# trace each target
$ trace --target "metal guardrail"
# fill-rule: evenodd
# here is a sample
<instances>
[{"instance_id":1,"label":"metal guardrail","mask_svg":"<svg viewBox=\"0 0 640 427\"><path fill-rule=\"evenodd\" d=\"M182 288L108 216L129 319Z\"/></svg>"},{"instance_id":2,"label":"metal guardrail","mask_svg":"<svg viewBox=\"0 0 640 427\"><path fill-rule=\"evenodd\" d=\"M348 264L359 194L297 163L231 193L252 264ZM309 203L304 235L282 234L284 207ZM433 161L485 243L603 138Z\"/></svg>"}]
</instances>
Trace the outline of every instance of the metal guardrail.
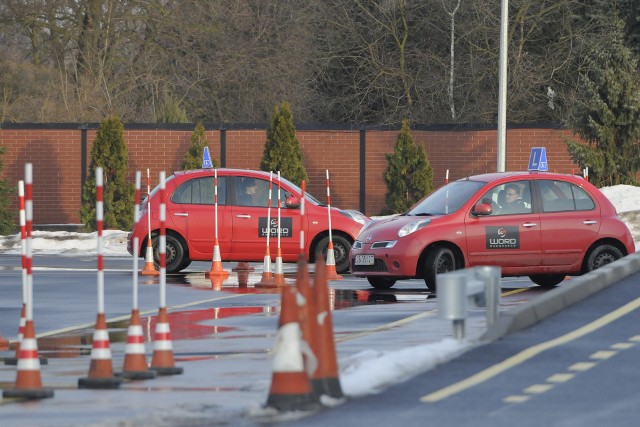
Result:
<instances>
[{"instance_id":1,"label":"metal guardrail","mask_svg":"<svg viewBox=\"0 0 640 427\"><path fill-rule=\"evenodd\" d=\"M438 310L442 318L452 320L454 337L462 341L465 337L465 321L468 315L469 306L486 307L487 329L497 320L500 297L500 288L501 268L496 266L478 266L436 275L436 282Z\"/></svg>"}]
</instances>

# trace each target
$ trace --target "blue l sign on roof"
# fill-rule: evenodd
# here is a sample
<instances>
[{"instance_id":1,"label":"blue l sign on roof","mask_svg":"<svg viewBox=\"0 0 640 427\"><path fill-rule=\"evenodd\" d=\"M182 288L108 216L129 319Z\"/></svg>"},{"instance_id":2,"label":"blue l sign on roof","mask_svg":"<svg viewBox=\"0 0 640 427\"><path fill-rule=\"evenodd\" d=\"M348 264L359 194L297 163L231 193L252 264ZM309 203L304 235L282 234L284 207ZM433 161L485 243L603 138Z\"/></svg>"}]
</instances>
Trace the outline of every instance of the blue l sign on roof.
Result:
<instances>
[{"instance_id":1,"label":"blue l sign on roof","mask_svg":"<svg viewBox=\"0 0 640 427\"><path fill-rule=\"evenodd\" d=\"M209 149L206 145L204 148L202 167L202 169L213 168L212 160L210 154Z\"/></svg>"},{"instance_id":2,"label":"blue l sign on roof","mask_svg":"<svg viewBox=\"0 0 640 427\"><path fill-rule=\"evenodd\" d=\"M548 169L547 159L546 152L546 148L542 147L532 147L531 151L528 168L529 171L547 171Z\"/></svg>"}]
</instances>

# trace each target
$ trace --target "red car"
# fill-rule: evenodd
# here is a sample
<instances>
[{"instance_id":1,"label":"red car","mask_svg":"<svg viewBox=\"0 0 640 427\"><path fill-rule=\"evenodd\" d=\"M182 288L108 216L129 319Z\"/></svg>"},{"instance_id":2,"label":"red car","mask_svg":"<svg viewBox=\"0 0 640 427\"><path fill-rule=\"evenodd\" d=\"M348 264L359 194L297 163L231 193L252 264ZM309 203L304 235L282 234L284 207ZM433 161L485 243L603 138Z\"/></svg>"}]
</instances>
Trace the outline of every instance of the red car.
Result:
<instances>
[{"instance_id":1,"label":"red car","mask_svg":"<svg viewBox=\"0 0 640 427\"><path fill-rule=\"evenodd\" d=\"M277 248L278 175L273 176L270 227L268 221L269 172L229 169L218 169L218 243L222 261L263 261L266 250L266 236L270 228L270 253L275 257ZM166 179L166 269L168 273L178 272L190 265L191 261L212 261L215 236L214 205L214 169L175 172ZM282 178L280 199L281 203L280 245L283 262L295 262L300 252L300 208L301 188ZM336 269L339 273L349 271L349 252L353 242L359 231L369 218L354 210L343 210L331 207L331 223ZM313 261L317 251L321 249L325 255L329 239L328 207L305 192L305 211L304 222L305 255L309 261ZM141 204L140 214L128 238L129 253L145 257L148 235L148 196ZM155 262L158 263L159 217L159 185L151 193L151 231ZM138 238L138 248L132 248L134 236Z\"/></svg>"},{"instance_id":2,"label":"red car","mask_svg":"<svg viewBox=\"0 0 640 427\"><path fill-rule=\"evenodd\" d=\"M371 221L363 228L353 246L350 258L352 273L358 277L366 277L372 286L379 289L391 288L397 280L423 278L430 291L435 291L437 274L453 270L481 265L500 265L503 276L528 276L535 283L544 287L554 287L568 275L581 275L636 251L635 245L629 229L619 218L614 206L595 186L578 176L538 172L507 172L473 176L447 184L420 201L409 211L401 215Z\"/></svg>"}]
</instances>

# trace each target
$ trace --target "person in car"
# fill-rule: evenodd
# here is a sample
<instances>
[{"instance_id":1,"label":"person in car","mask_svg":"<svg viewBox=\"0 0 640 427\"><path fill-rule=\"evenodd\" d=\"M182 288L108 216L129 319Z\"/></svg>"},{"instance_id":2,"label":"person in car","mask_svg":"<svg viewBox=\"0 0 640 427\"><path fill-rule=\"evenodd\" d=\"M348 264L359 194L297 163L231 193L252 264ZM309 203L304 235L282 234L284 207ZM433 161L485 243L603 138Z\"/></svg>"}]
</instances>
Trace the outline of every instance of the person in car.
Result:
<instances>
[{"instance_id":1,"label":"person in car","mask_svg":"<svg viewBox=\"0 0 640 427\"><path fill-rule=\"evenodd\" d=\"M252 178L246 178L242 180L240 186L241 190L238 196L238 204L242 206L266 206L266 197L264 197L258 189L258 183L256 179Z\"/></svg>"},{"instance_id":2,"label":"person in car","mask_svg":"<svg viewBox=\"0 0 640 427\"><path fill-rule=\"evenodd\" d=\"M520 190L518 185L514 184L507 184L505 187L505 197L504 201L501 206L500 213L522 213L530 211L525 205L523 200L520 197Z\"/></svg>"}]
</instances>

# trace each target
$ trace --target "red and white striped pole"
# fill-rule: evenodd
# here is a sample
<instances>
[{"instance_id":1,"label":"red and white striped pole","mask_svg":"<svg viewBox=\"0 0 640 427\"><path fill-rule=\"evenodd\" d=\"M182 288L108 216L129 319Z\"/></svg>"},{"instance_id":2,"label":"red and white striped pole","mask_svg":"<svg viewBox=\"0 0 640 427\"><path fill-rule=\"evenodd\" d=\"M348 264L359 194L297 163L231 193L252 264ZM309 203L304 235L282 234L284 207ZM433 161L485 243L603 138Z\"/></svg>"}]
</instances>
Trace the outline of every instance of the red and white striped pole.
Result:
<instances>
[{"instance_id":1,"label":"red and white striped pole","mask_svg":"<svg viewBox=\"0 0 640 427\"><path fill-rule=\"evenodd\" d=\"M277 252L275 260L274 282L274 286L282 286L286 284L283 271L283 265L281 249L281 180L280 171L278 171L278 194L277 201L278 199L277 218Z\"/></svg>"},{"instance_id":2,"label":"red and white striped pole","mask_svg":"<svg viewBox=\"0 0 640 427\"><path fill-rule=\"evenodd\" d=\"M332 238L331 208L331 206L329 170L327 168L326 173L327 203L328 223L329 239L327 248L326 263L326 280L341 280L344 278L337 273L336 269L335 256Z\"/></svg>"},{"instance_id":3,"label":"red and white striped pole","mask_svg":"<svg viewBox=\"0 0 640 427\"><path fill-rule=\"evenodd\" d=\"M445 184L448 184L449 182L449 169L447 169L446 172L445 180Z\"/></svg>"},{"instance_id":4,"label":"red and white striped pole","mask_svg":"<svg viewBox=\"0 0 640 427\"><path fill-rule=\"evenodd\" d=\"M25 255L24 259L26 271L26 308L24 333L17 362L17 372L15 384L15 388L3 390L3 398L18 398L39 399L53 397L53 389L42 388L40 369L40 362L33 318L33 289L32 266L32 221L33 217L32 196L32 185L33 177L32 164L28 162L25 166L25 249Z\"/></svg>"},{"instance_id":5,"label":"red and white striped pole","mask_svg":"<svg viewBox=\"0 0 640 427\"><path fill-rule=\"evenodd\" d=\"M255 284L255 286L274 286L274 276L271 267L270 245L271 223L271 206L273 182L273 173L271 170L270 175L268 197L266 239L266 249L263 264L263 272L260 281Z\"/></svg>"},{"instance_id":6,"label":"red and white striped pole","mask_svg":"<svg viewBox=\"0 0 640 427\"><path fill-rule=\"evenodd\" d=\"M167 375L182 374L184 369L175 366L173 352L169 321L166 306L166 205L165 200L166 194L165 172L161 171L159 175L160 185L160 203L159 207L160 221L159 252L160 278L160 306L156 326L154 340L154 349L151 366L152 370L156 371L158 375Z\"/></svg>"},{"instance_id":7,"label":"red and white striped pole","mask_svg":"<svg viewBox=\"0 0 640 427\"><path fill-rule=\"evenodd\" d=\"M91 354L91 360L88 377L80 378L78 382L79 388L118 388L122 380L113 375L112 357L108 332L106 323L104 297L104 266L103 243L103 221L104 217L103 192L103 167L96 167L95 171L96 197L97 254L97 312L96 327L93 336L93 340Z\"/></svg>"},{"instance_id":8,"label":"red and white striped pole","mask_svg":"<svg viewBox=\"0 0 640 427\"><path fill-rule=\"evenodd\" d=\"M127 332L127 343L125 349L125 355L122 373L123 378L138 380L154 378L156 373L148 369L143 331L138 304L138 256L134 251L133 258L132 278L133 280L133 299L131 316ZM134 223L138 218L139 213L141 178L141 172L136 170L135 180ZM133 247L138 248L138 238L134 236Z\"/></svg>"},{"instance_id":9,"label":"red and white striped pole","mask_svg":"<svg viewBox=\"0 0 640 427\"><path fill-rule=\"evenodd\" d=\"M301 183L301 189L300 212L300 254L304 260L305 254L305 241L304 237L305 215L305 183L304 179Z\"/></svg>"},{"instance_id":10,"label":"red and white striped pole","mask_svg":"<svg viewBox=\"0 0 640 427\"><path fill-rule=\"evenodd\" d=\"M217 281L227 279L229 276L229 272L223 269L218 238L218 182L217 169L214 169L214 234L215 232L212 262L210 271L205 273L205 277L208 277L212 279L216 279Z\"/></svg>"},{"instance_id":11,"label":"red and white striped pole","mask_svg":"<svg viewBox=\"0 0 640 427\"><path fill-rule=\"evenodd\" d=\"M147 214L148 234L146 251L145 256L145 264L143 268L140 273L143 275L147 275L156 276L160 274L158 270L156 270L154 262L153 251L153 244L151 232L151 197L150 176L150 172L147 167Z\"/></svg>"},{"instance_id":12,"label":"red and white striped pole","mask_svg":"<svg viewBox=\"0 0 640 427\"><path fill-rule=\"evenodd\" d=\"M19 203L19 216L20 226L21 244L22 288L22 294L23 298L22 302L21 315L19 322L18 335L15 347L15 357L11 358L4 358L4 365L13 365L17 364L21 344L24 334L24 329L26 321L27 281L26 258L26 235L25 212L24 181L20 180L18 183Z\"/></svg>"}]
</instances>

